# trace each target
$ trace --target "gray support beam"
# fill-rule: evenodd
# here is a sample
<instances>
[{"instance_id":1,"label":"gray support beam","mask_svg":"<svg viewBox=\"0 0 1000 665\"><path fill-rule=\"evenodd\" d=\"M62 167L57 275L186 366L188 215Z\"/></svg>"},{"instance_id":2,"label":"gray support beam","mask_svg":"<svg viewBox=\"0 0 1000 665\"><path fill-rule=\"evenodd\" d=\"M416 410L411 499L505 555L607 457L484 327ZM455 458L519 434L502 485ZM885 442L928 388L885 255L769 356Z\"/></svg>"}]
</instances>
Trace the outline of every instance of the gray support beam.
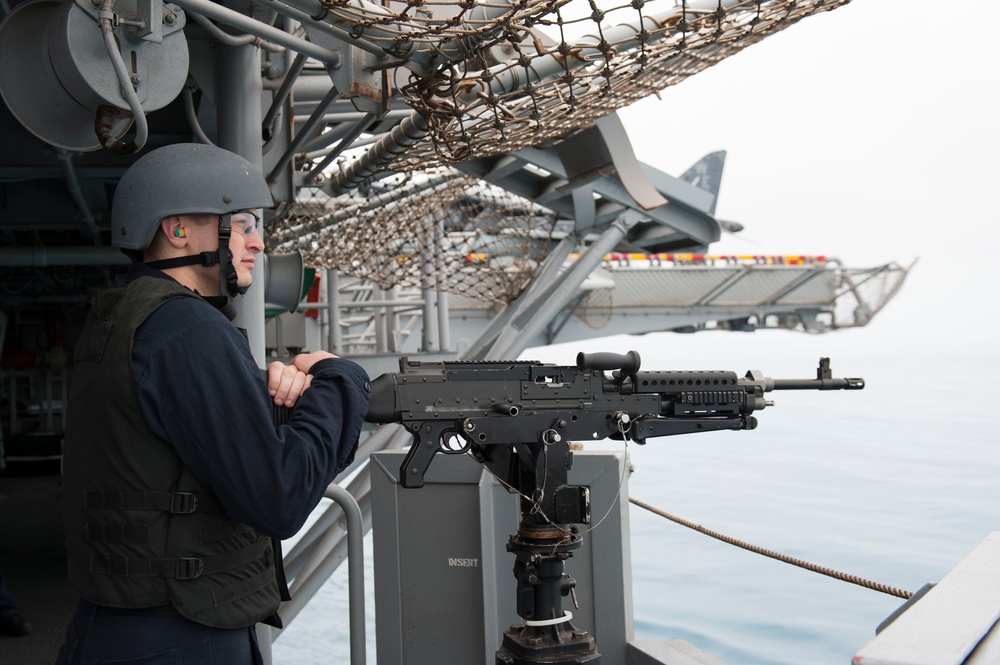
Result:
<instances>
[{"instance_id":1,"label":"gray support beam","mask_svg":"<svg viewBox=\"0 0 1000 665\"><path fill-rule=\"evenodd\" d=\"M259 50L254 46L221 46L217 47L218 117L218 134L219 146L242 156L262 170L262 147L260 133L262 118L262 86L260 72ZM246 330L251 351L259 366L263 367L266 359L264 321L264 295L266 276L259 269L254 276L253 283L245 295L235 301L237 312L234 324Z\"/></svg>"},{"instance_id":2,"label":"gray support beam","mask_svg":"<svg viewBox=\"0 0 1000 665\"><path fill-rule=\"evenodd\" d=\"M643 218L638 212L630 210L619 216L581 256L576 262L561 274L542 302L520 313L500 334L487 353L487 358L515 358L521 354L531 341L573 298L586 278L600 265L605 254L611 251L626 235L631 228Z\"/></svg>"},{"instance_id":3,"label":"gray support beam","mask_svg":"<svg viewBox=\"0 0 1000 665\"><path fill-rule=\"evenodd\" d=\"M697 306L704 306L709 305L717 298L746 277L747 273L753 268L750 266L741 266L739 270L714 288L701 298L694 304Z\"/></svg>"},{"instance_id":4,"label":"gray support beam","mask_svg":"<svg viewBox=\"0 0 1000 665\"><path fill-rule=\"evenodd\" d=\"M575 246L574 242L567 237L547 256L539 273L520 297L492 318L487 326L467 349L459 355L459 360L482 360L487 358L486 352L499 335L521 311L530 306L555 280L565 261Z\"/></svg>"},{"instance_id":5,"label":"gray support beam","mask_svg":"<svg viewBox=\"0 0 1000 665\"><path fill-rule=\"evenodd\" d=\"M767 304L776 304L783 298L787 296L794 291L808 282L822 275L825 271L825 266L817 266L810 271L793 280L792 282L770 296L767 301Z\"/></svg>"},{"instance_id":6,"label":"gray support beam","mask_svg":"<svg viewBox=\"0 0 1000 665\"><path fill-rule=\"evenodd\" d=\"M325 273L327 284L327 296L328 310L326 315L328 324L328 350L332 353L339 355L343 352L343 342L340 327L340 312L339 273L335 270L327 269Z\"/></svg>"},{"instance_id":7,"label":"gray support beam","mask_svg":"<svg viewBox=\"0 0 1000 665\"><path fill-rule=\"evenodd\" d=\"M314 137L319 129L321 130L326 110L340 97L337 89L331 86L327 93L314 110L312 114L298 131L291 143L275 164L271 171L267 176L267 181L269 185L274 183L282 172L291 162L295 154L299 152L306 141Z\"/></svg>"},{"instance_id":8,"label":"gray support beam","mask_svg":"<svg viewBox=\"0 0 1000 665\"><path fill-rule=\"evenodd\" d=\"M438 331L438 349L443 352L451 351L449 313L447 292L443 289L444 285L438 283L435 285L436 291L436 308ZM444 253L441 249L444 237L444 226L442 220L435 228L435 245L438 249L435 253L435 271L438 276L446 274Z\"/></svg>"}]
</instances>

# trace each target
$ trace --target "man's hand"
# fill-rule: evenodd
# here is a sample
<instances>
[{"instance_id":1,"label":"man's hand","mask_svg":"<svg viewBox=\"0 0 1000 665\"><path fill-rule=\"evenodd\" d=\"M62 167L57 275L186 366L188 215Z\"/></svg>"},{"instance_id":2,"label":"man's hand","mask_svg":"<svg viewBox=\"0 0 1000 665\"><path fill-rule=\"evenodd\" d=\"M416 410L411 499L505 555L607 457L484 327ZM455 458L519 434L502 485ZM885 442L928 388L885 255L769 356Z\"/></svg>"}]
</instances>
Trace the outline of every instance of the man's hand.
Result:
<instances>
[{"instance_id":1,"label":"man's hand","mask_svg":"<svg viewBox=\"0 0 1000 665\"><path fill-rule=\"evenodd\" d=\"M292 365L300 371L304 373L308 374L313 365L321 360L339 357L326 351L316 351L311 353L296 355L292 360Z\"/></svg>"},{"instance_id":2,"label":"man's hand","mask_svg":"<svg viewBox=\"0 0 1000 665\"><path fill-rule=\"evenodd\" d=\"M269 392L275 404L279 406L292 407L304 391L309 387L312 377L298 369L293 365L285 365L278 361L270 363L268 367L268 386Z\"/></svg>"},{"instance_id":3,"label":"man's hand","mask_svg":"<svg viewBox=\"0 0 1000 665\"><path fill-rule=\"evenodd\" d=\"M310 386L312 377L308 372L313 365L321 360L339 357L331 353L324 351L318 351L311 353L298 355L293 358L291 364L285 365L280 362L272 362L268 367L268 384L269 392L277 406L292 407L305 390Z\"/></svg>"}]
</instances>

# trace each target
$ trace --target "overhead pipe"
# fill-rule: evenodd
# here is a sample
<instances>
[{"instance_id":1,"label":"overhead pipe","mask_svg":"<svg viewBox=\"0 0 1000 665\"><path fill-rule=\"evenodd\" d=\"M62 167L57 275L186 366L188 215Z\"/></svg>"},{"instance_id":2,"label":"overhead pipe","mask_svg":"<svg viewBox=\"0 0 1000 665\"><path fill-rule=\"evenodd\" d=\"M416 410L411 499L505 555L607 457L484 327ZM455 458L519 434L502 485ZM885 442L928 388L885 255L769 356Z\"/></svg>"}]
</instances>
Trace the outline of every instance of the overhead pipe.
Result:
<instances>
[{"instance_id":1,"label":"overhead pipe","mask_svg":"<svg viewBox=\"0 0 1000 665\"><path fill-rule=\"evenodd\" d=\"M317 137L303 148L302 152L306 153L310 159L322 159L328 155L328 147L352 130L346 130L338 125L350 122L356 123L367 118L369 114L359 113L328 113L323 120L329 124L338 124L331 131ZM408 117L410 110L387 111L384 115L376 114L374 119L366 122L375 123L380 126L387 122L392 122ZM346 148L356 148L375 143L389 132L382 132L365 138L356 137Z\"/></svg>"},{"instance_id":2,"label":"overhead pipe","mask_svg":"<svg viewBox=\"0 0 1000 665\"><path fill-rule=\"evenodd\" d=\"M714 14L731 8L746 0L689 0L662 13L642 16L638 21L625 22L608 29L602 29L600 35L586 35L571 45L566 56L559 50L533 57L522 67L513 67L508 63L501 63L481 72L470 72L454 98L460 103L471 104L488 96L508 94L569 71L590 67L608 56L608 44L613 45L613 55L617 55L644 45L653 44L673 34L675 25L686 31L687 22L699 14Z\"/></svg>"},{"instance_id":3,"label":"overhead pipe","mask_svg":"<svg viewBox=\"0 0 1000 665\"><path fill-rule=\"evenodd\" d=\"M377 44L361 39L355 39L349 30L339 26L319 20L316 17L325 11L318 2L314 3L319 8L316 12L310 13L290 4L273 2L268 2L267 6L270 10L289 18L295 20L304 25L314 27L322 32L331 36L340 41L357 47L362 50L377 56L383 57L387 54L384 49Z\"/></svg>"},{"instance_id":4,"label":"overhead pipe","mask_svg":"<svg viewBox=\"0 0 1000 665\"><path fill-rule=\"evenodd\" d=\"M387 133L380 133L371 136L358 138L352 143L351 148L357 148L366 146L375 143L383 137ZM327 154L325 145L324 147L305 152L308 159L321 159Z\"/></svg>"},{"instance_id":5,"label":"overhead pipe","mask_svg":"<svg viewBox=\"0 0 1000 665\"><path fill-rule=\"evenodd\" d=\"M244 14L226 8L209 0L177 0L173 3L193 13L198 13L245 32L254 34L299 53L303 53L329 66L339 67L341 62L341 54L290 34L284 31L254 19Z\"/></svg>"},{"instance_id":6,"label":"overhead pipe","mask_svg":"<svg viewBox=\"0 0 1000 665\"><path fill-rule=\"evenodd\" d=\"M206 16L198 12L190 11L188 13L192 19L208 32L212 38L221 43L230 46L240 46L252 44L270 52L283 52L285 47L269 42L253 34L232 35L223 31L217 26Z\"/></svg>"},{"instance_id":7,"label":"overhead pipe","mask_svg":"<svg viewBox=\"0 0 1000 665\"><path fill-rule=\"evenodd\" d=\"M429 126L425 117L414 111L379 141L370 147L366 153L331 178L332 194L338 194L352 190L396 160L399 156L427 135L429 131Z\"/></svg>"}]
</instances>

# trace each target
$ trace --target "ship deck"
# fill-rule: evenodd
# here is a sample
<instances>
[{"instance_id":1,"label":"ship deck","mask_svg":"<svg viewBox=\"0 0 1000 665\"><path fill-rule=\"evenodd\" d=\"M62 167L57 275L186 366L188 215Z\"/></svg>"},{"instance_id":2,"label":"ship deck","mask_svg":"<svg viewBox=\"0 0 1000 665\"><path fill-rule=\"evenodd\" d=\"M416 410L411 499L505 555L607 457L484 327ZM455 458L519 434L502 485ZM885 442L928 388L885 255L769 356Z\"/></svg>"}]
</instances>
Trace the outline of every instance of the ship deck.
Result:
<instances>
[{"instance_id":1,"label":"ship deck","mask_svg":"<svg viewBox=\"0 0 1000 665\"><path fill-rule=\"evenodd\" d=\"M0 564L9 593L33 627L33 633L23 637L0 637L0 663L15 665L46 665L54 662L78 597L66 581L66 563L61 512L61 477L57 474L30 475L24 470L11 468L0 479Z\"/></svg>"}]
</instances>

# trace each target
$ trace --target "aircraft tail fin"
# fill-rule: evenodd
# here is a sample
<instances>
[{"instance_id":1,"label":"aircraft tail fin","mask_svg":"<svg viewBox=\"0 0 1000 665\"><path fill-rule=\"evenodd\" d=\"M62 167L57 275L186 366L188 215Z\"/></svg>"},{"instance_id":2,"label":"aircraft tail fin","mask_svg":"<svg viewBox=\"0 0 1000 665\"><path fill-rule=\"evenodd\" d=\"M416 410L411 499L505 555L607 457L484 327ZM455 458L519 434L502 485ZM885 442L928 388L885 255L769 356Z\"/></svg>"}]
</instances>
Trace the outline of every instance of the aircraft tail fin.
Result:
<instances>
[{"instance_id":1,"label":"aircraft tail fin","mask_svg":"<svg viewBox=\"0 0 1000 665\"><path fill-rule=\"evenodd\" d=\"M713 194L714 198L708 213L714 216L721 184L726 155L726 151L717 151L704 156L683 174L680 179L690 184Z\"/></svg>"}]
</instances>

